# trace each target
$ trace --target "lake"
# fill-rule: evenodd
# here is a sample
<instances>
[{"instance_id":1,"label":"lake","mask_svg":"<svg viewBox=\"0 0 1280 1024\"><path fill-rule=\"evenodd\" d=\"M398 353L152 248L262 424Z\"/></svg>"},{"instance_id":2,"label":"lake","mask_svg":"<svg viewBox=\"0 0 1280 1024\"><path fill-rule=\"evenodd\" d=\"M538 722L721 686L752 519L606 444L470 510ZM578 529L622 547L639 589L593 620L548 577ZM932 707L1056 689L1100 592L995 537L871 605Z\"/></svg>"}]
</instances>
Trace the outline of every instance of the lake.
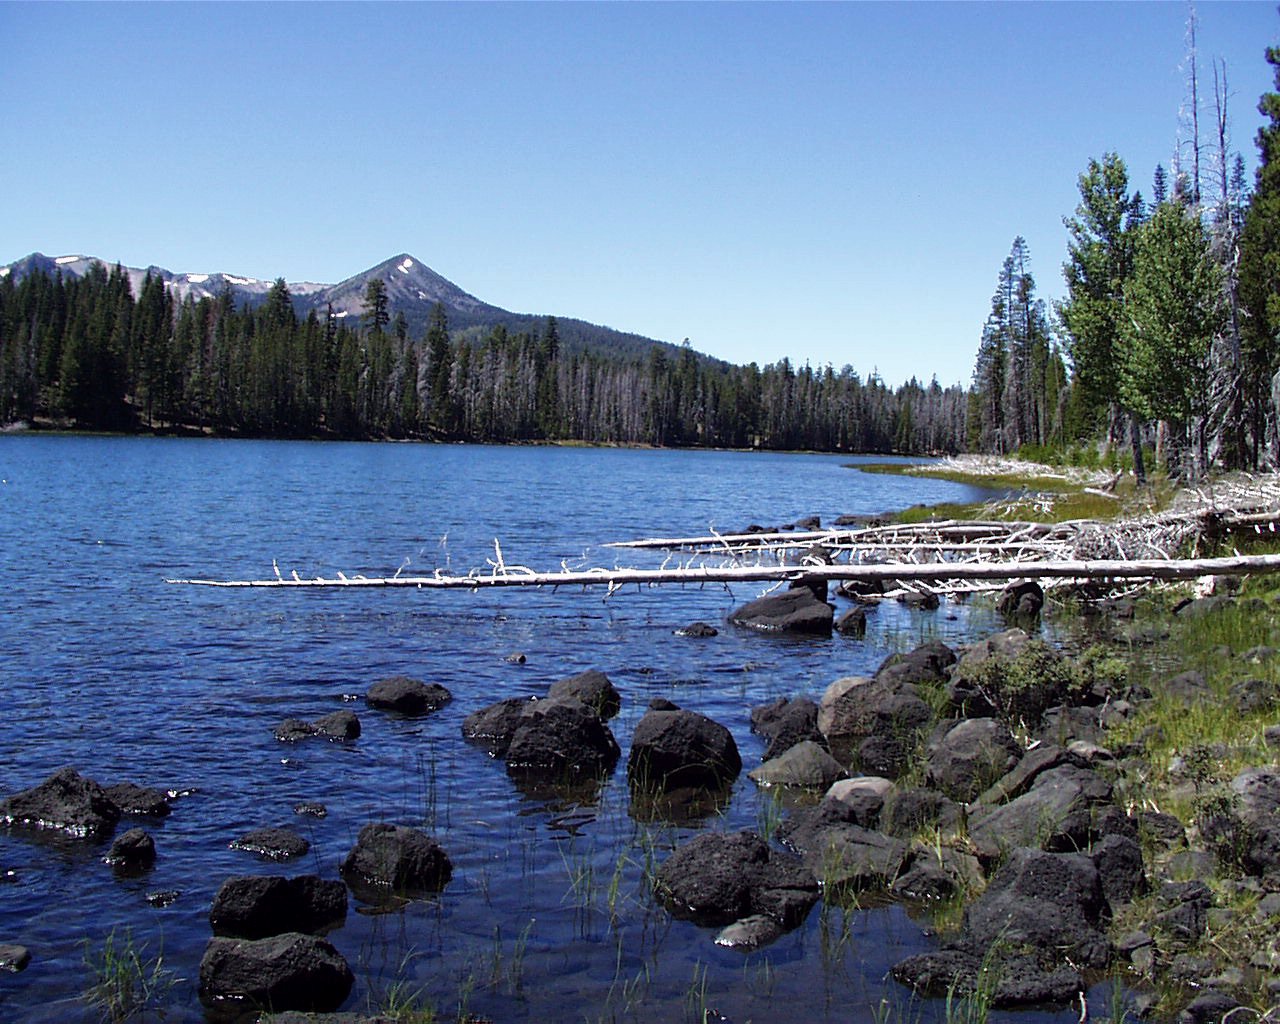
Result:
<instances>
[{"instance_id":1,"label":"lake","mask_svg":"<svg viewBox=\"0 0 1280 1024\"><path fill-rule=\"evenodd\" d=\"M748 721L750 708L786 695L819 695L838 676L871 672L888 654L936 637L954 643L998 628L982 606L947 605L932 614L885 605L869 615L867 638L795 641L743 632L723 622L763 586L646 589L470 592L219 590L168 585L165 578L263 578L282 573L386 575L484 567L498 540L505 562L537 568L653 564L654 554L601 547L611 541L765 526L979 496L957 483L858 473L852 457L795 454L0 435L0 573L5 583L0 662L7 700L0 732L5 795L35 785L66 764L104 784L127 780L180 793L168 818L143 824L157 841L156 867L137 878L118 877L102 860L107 846L0 828L0 940L29 947L32 965L0 980L0 1020L22 1022L95 1020L80 998L93 979L85 961L115 928L175 972L165 1020L204 1021L195 986L214 892L232 874L315 872L332 879L363 823L386 819L432 832L453 860L454 878L437 898L376 914L353 900L345 924L329 935L358 978L345 1010L365 1011L418 992L448 1019L461 1012L499 1021L700 1020L704 1005L733 1020L866 1020L883 998L901 1004L907 994L885 975L895 961L930 947L928 918L899 906L816 907L801 927L751 955L716 947L715 930L672 919L649 895L644 868L701 829L755 828L775 810L745 774L764 752ZM623 759L597 792L572 800L518 790L500 763L460 737L464 716L503 697L544 693L551 682L593 667L609 674L624 702L611 726ZM660 697L708 715L732 730L745 764L727 807L709 819L681 826L632 819L625 774L628 741L649 700ZM401 673L447 686L454 701L426 719L400 719L366 708L361 697L375 680ZM279 743L271 730L286 717L313 719L345 707L358 712L364 733L352 743ZM227 847L247 829L286 825L310 840L310 853L284 865ZM695 641L672 633L695 619L718 625L719 636ZM940 1020L942 1006L922 1001L901 1019ZM1074 1021L1066 1012L1010 1015L1019 1021ZM324 819L294 814L297 803L324 803ZM146 896L169 889L179 896L161 907Z\"/></svg>"}]
</instances>

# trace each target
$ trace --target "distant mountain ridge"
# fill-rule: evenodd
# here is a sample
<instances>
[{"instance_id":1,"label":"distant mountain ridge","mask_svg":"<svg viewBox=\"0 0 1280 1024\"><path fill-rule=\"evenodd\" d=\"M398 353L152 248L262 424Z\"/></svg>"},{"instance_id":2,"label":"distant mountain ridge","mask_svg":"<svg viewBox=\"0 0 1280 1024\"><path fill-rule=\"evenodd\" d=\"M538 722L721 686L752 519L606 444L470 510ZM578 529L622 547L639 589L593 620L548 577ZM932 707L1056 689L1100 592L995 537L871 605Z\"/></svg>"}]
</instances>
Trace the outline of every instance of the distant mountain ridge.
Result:
<instances>
[{"instance_id":1,"label":"distant mountain ridge","mask_svg":"<svg viewBox=\"0 0 1280 1024\"><path fill-rule=\"evenodd\" d=\"M324 316L331 305L335 316L357 322L364 312L363 299L369 281L376 278L386 282L390 314L404 313L412 337L420 338L437 301L444 307L451 332L477 339L500 324L512 332L542 332L548 314L516 313L488 303L471 295L408 253L402 253L333 285L310 282L287 282L297 314L304 316L313 310ZM154 265L146 268L123 267L136 298L148 273L160 276L177 300L212 298L229 289L237 304L259 305L275 282L225 273L176 273ZM600 350L616 356L643 356L655 345L674 351L675 345L554 313L561 343L569 351ZM52 257L36 252L0 268L0 278L13 275L16 281L36 271L82 278L96 262L112 268L113 262L80 254Z\"/></svg>"}]
</instances>

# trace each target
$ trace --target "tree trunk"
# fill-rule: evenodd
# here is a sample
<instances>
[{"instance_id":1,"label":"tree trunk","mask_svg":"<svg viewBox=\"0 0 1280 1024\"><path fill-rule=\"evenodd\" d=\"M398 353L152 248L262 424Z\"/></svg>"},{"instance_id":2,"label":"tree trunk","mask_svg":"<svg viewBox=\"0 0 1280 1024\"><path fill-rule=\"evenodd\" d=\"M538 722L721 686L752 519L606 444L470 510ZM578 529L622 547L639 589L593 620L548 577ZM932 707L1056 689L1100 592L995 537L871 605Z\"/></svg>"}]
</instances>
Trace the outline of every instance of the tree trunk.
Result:
<instances>
[{"instance_id":1,"label":"tree trunk","mask_svg":"<svg viewBox=\"0 0 1280 1024\"><path fill-rule=\"evenodd\" d=\"M1130 414L1130 434L1132 450L1134 476L1136 485L1140 487L1145 486L1146 482L1145 468L1141 442L1140 424L1136 414Z\"/></svg>"}]
</instances>

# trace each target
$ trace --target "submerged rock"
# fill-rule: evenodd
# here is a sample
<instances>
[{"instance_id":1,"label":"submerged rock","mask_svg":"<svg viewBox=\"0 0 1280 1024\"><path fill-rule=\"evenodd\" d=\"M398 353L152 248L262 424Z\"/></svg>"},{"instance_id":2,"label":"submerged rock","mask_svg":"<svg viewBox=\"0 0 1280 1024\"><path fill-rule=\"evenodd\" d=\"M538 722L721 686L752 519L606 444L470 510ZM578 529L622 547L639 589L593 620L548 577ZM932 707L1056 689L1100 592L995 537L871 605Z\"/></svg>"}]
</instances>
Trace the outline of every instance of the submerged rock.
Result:
<instances>
[{"instance_id":1,"label":"submerged rock","mask_svg":"<svg viewBox=\"0 0 1280 1024\"><path fill-rule=\"evenodd\" d=\"M823 636L830 636L833 628L834 610L832 606L819 598L807 587L799 587L779 593L768 595L745 604L730 614L729 621L738 626L768 633L793 633Z\"/></svg>"},{"instance_id":2,"label":"submerged rock","mask_svg":"<svg viewBox=\"0 0 1280 1024\"><path fill-rule=\"evenodd\" d=\"M0 943L0 971L15 973L22 971L29 965L31 958L29 950L25 947L17 944L5 943Z\"/></svg>"},{"instance_id":3,"label":"submerged rock","mask_svg":"<svg viewBox=\"0 0 1280 1024\"><path fill-rule=\"evenodd\" d=\"M199 988L201 999L210 1004L232 1003L238 1006L270 1006L273 1010L330 1011L338 1009L347 998L354 983L354 977L347 962L329 942L315 936L296 933L287 933L257 940L214 937L208 944L199 968Z\"/></svg>"},{"instance_id":4,"label":"submerged rock","mask_svg":"<svg viewBox=\"0 0 1280 1024\"><path fill-rule=\"evenodd\" d=\"M444 687L438 684L427 684L402 674L376 682L366 694L366 703L373 708L390 711L407 716L420 716L438 710L452 700L452 694Z\"/></svg>"},{"instance_id":5,"label":"submerged rock","mask_svg":"<svg viewBox=\"0 0 1280 1024\"><path fill-rule=\"evenodd\" d=\"M127 781L104 787L104 793L120 810L122 814L155 817L169 816L171 810L168 793L159 789L139 785Z\"/></svg>"},{"instance_id":6,"label":"submerged rock","mask_svg":"<svg viewBox=\"0 0 1280 1024\"><path fill-rule=\"evenodd\" d=\"M57 830L80 838L97 838L112 828L119 819L121 811L98 783L81 775L72 768L66 767L57 771L42 783L0 801L0 823Z\"/></svg>"},{"instance_id":7,"label":"submerged rock","mask_svg":"<svg viewBox=\"0 0 1280 1024\"><path fill-rule=\"evenodd\" d=\"M303 855L311 848L307 840L288 829L276 827L267 827L253 830L234 840L229 845L231 849L253 853L270 860L284 860Z\"/></svg>"},{"instance_id":8,"label":"submerged rock","mask_svg":"<svg viewBox=\"0 0 1280 1024\"><path fill-rule=\"evenodd\" d=\"M156 857L156 850L153 838L142 829L136 827L127 830L114 840L105 859L106 863L125 871L142 870L152 865Z\"/></svg>"},{"instance_id":9,"label":"submerged rock","mask_svg":"<svg viewBox=\"0 0 1280 1024\"><path fill-rule=\"evenodd\" d=\"M590 670L561 680L553 684L548 691L547 700L576 700L589 708L603 719L610 719L619 713L621 700L619 693L606 675L598 670Z\"/></svg>"},{"instance_id":10,"label":"submerged rock","mask_svg":"<svg viewBox=\"0 0 1280 1024\"><path fill-rule=\"evenodd\" d=\"M636 726L628 762L628 778L633 788L650 791L666 791L683 788L719 789L729 785L741 771L741 758L731 733L724 726L701 714L671 705L658 708L651 707Z\"/></svg>"},{"instance_id":11,"label":"submerged rock","mask_svg":"<svg viewBox=\"0 0 1280 1024\"><path fill-rule=\"evenodd\" d=\"M773 850L760 836L750 832L729 833L703 833L676 850L656 872L655 892L672 913L705 925L722 925L756 915L766 916L785 928L798 926L819 897L818 880L796 857Z\"/></svg>"},{"instance_id":12,"label":"submerged rock","mask_svg":"<svg viewBox=\"0 0 1280 1024\"><path fill-rule=\"evenodd\" d=\"M697 621L674 631L675 635L684 638L709 638L717 636L719 631L709 624L701 621Z\"/></svg>"},{"instance_id":13,"label":"submerged rock","mask_svg":"<svg viewBox=\"0 0 1280 1024\"><path fill-rule=\"evenodd\" d=\"M593 709L578 701L566 698L525 703L505 751L509 771L538 774L568 780L585 776L596 776L612 770L620 756L620 749L607 725Z\"/></svg>"},{"instance_id":14,"label":"submerged rock","mask_svg":"<svg viewBox=\"0 0 1280 1024\"><path fill-rule=\"evenodd\" d=\"M256 939L288 932L318 933L341 922L347 914L347 891L341 882L324 880L312 874L290 878L274 876L232 876L222 884L214 898L209 917L214 935Z\"/></svg>"},{"instance_id":15,"label":"submerged rock","mask_svg":"<svg viewBox=\"0 0 1280 1024\"><path fill-rule=\"evenodd\" d=\"M340 871L346 881L363 894L371 888L384 890L392 895L420 892L438 892L452 877L452 864L446 853L435 840L419 830L387 823L369 823L361 829L355 845L341 864Z\"/></svg>"}]
</instances>

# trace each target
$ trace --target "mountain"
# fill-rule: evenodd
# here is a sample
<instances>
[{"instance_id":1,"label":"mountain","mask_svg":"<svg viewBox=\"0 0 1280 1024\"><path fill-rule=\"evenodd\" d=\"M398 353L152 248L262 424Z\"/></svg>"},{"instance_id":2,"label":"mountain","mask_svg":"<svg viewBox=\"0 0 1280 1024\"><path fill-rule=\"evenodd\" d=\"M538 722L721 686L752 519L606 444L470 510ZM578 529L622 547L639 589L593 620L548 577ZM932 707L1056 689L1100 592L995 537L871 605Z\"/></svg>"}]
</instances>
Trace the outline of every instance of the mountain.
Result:
<instances>
[{"instance_id":1,"label":"mountain","mask_svg":"<svg viewBox=\"0 0 1280 1024\"><path fill-rule=\"evenodd\" d=\"M403 312L412 337L422 337L435 303L443 304L452 334L478 340L499 324L512 333L526 332L539 333L545 328L546 314L516 313L485 302L468 293L411 255L403 253L333 285L305 282L287 282L297 314L304 316L313 310L323 317L331 305L336 317L358 320L363 313L363 298L369 281L378 277L386 283L391 317ZM136 297L148 273L161 277L178 301L218 296L228 288L238 304L259 305L275 282L224 273L174 273L158 266L144 268L123 267ZM568 351L599 350L615 356L644 357L654 345L674 351L675 346L638 335L555 314L561 345ZM0 268L0 278L13 275L15 280L37 271L80 278L96 263L111 264L92 256L76 255L53 257L37 252Z\"/></svg>"}]
</instances>

